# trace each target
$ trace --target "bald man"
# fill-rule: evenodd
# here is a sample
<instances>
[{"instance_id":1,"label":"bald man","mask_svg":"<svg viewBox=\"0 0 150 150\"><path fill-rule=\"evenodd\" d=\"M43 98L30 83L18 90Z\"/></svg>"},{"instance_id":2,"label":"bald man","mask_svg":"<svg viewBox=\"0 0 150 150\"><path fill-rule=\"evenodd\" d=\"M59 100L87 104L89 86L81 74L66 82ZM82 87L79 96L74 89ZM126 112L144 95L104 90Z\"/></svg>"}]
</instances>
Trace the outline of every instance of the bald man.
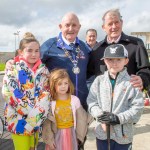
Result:
<instances>
[{"instance_id":1,"label":"bald man","mask_svg":"<svg viewBox=\"0 0 150 150\"><path fill-rule=\"evenodd\" d=\"M88 58L89 60L88 48L84 42L80 40L79 40L77 36L81 26L78 18L75 14L70 12L70 13L65 14L60 24L59 23L59 27L61 31L56 37L48 39L41 47L41 58L43 63L45 63L49 70L50 72L52 69L59 68L63 68L67 70L73 83L75 87L75 93L79 98L84 109L87 110L86 98L87 98L88 91L86 83L86 77Z\"/></svg>"}]
</instances>

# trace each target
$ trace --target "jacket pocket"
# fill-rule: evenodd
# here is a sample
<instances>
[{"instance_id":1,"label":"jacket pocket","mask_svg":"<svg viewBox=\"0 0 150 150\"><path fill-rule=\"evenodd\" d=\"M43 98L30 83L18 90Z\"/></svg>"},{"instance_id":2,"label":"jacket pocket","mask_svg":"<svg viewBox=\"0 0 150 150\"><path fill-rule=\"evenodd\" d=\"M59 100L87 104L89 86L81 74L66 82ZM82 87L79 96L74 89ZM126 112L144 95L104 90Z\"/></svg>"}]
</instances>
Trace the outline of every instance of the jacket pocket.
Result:
<instances>
[{"instance_id":1,"label":"jacket pocket","mask_svg":"<svg viewBox=\"0 0 150 150\"><path fill-rule=\"evenodd\" d=\"M132 138L133 134L133 125L128 123L128 124L119 125L115 125L114 128L114 132L117 138Z\"/></svg>"}]
</instances>

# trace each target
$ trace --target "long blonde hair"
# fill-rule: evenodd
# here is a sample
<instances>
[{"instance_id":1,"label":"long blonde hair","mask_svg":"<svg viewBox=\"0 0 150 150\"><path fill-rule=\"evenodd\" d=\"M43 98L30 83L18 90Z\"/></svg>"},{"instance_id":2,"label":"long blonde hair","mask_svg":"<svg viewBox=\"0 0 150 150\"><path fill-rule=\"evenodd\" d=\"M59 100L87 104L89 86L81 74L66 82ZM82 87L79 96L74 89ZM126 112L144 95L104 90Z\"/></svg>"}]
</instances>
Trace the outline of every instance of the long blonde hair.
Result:
<instances>
[{"instance_id":1,"label":"long blonde hair","mask_svg":"<svg viewBox=\"0 0 150 150\"><path fill-rule=\"evenodd\" d=\"M56 97L57 95L56 90L55 88L57 84L65 78L67 78L69 83L69 87L67 92L69 96L72 94L74 94L74 87L72 81L70 79L69 75L65 69L55 69L51 71L49 78L50 87L50 91L51 95L53 101L54 100L58 97Z\"/></svg>"}]
</instances>

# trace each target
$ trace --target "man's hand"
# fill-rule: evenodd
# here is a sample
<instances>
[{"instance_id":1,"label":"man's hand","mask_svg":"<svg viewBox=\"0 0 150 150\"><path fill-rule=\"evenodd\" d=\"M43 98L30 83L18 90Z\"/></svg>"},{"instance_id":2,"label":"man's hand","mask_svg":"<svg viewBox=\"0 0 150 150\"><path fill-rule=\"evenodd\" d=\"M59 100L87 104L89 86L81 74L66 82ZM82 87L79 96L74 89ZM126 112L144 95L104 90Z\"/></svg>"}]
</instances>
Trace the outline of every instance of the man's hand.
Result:
<instances>
[{"instance_id":1,"label":"man's hand","mask_svg":"<svg viewBox=\"0 0 150 150\"><path fill-rule=\"evenodd\" d=\"M14 63L15 63L13 59L9 60L6 62L5 70L12 70L13 68Z\"/></svg>"},{"instance_id":2,"label":"man's hand","mask_svg":"<svg viewBox=\"0 0 150 150\"><path fill-rule=\"evenodd\" d=\"M110 112L104 112L103 114L97 117L97 120L102 123L113 125L120 124L120 122L118 116Z\"/></svg>"},{"instance_id":3,"label":"man's hand","mask_svg":"<svg viewBox=\"0 0 150 150\"><path fill-rule=\"evenodd\" d=\"M131 75L131 80L130 81L133 86L133 87L138 88L141 90L143 89L143 82L140 76L135 75Z\"/></svg>"}]
</instances>

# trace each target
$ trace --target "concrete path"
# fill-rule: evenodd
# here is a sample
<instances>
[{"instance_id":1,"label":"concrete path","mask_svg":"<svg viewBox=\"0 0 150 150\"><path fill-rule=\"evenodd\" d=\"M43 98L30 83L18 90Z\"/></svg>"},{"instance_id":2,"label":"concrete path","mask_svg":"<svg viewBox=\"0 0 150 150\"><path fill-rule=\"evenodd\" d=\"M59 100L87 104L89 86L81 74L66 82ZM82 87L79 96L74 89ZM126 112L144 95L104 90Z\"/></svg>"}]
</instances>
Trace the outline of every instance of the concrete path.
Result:
<instances>
[{"instance_id":1,"label":"concrete path","mask_svg":"<svg viewBox=\"0 0 150 150\"><path fill-rule=\"evenodd\" d=\"M148 106L144 108L144 111L140 120L135 126L134 130L135 136L134 134L133 146L133 150L150 150L150 106ZM93 130L94 126L95 126L95 122L93 122L90 126L88 133L87 140L85 144L85 150L96 150L95 137Z\"/></svg>"}]
</instances>

